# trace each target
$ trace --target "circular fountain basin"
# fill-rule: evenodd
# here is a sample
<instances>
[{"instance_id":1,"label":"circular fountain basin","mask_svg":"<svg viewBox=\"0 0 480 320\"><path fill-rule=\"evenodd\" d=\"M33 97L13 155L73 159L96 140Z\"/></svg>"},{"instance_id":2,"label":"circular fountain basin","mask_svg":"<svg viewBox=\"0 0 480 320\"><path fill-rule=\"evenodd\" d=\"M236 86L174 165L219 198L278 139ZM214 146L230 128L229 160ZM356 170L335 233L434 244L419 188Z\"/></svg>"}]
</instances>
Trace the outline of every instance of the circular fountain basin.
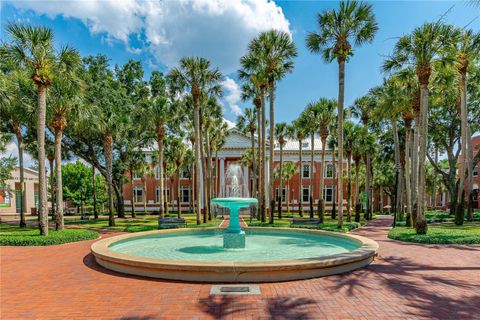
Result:
<instances>
[{"instance_id":1,"label":"circular fountain basin","mask_svg":"<svg viewBox=\"0 0 480 320\"><path fill-rule=\"evenodd\" d=\"M342 273L366 266L372 262L378 249L378 244L374 241L364 237L317 230L282 228L249 228L245 229L248 239L247 246L243 249L226 249L222 247L223 230L215 228L181 229L153 231L122 235L100 240L92 245L91 250L97 262L108 269L129 274L166 279L205 282L268 282L304 279Z\"/></svg>"},{"instance_id":2,"label":"circular fountain basin","mask_svg":"<svg viewBox=\"0 0 480 320\"><path fill-rule=\"evenodd\" d=\"M232 197L228 197L226 198L213 198L211 201L218 204L223 207L231 207L229 206L244 207L248 206L251 204L257 204L258 200L255 198L250 198Z\"/></svg>"}]
</instances>

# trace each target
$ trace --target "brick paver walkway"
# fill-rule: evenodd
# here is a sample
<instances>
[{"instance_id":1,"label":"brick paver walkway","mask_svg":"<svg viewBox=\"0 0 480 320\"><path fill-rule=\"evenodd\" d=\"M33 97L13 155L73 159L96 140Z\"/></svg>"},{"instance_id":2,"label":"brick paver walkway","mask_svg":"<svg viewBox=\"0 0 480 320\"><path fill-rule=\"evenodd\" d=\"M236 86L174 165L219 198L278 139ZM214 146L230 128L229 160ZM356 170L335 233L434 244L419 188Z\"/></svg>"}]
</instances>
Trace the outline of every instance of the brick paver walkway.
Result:
<instances>
[{"instance_id":1,"label":"brick paver walkway","mask_svg":"<svg viewBox=\"0 0 480 320\"><path fill-rule=\"evenodd\" d=\"M259 285L262 295L236 296L209 296L211 285L158 280L124 275L109 271L95 264L89 252L91 241L47 247L1 247L1 319L164 319L306 319L310 318L327 319L480 319L480 247L423 245L408 244L385 239L391 218L380 217L355 233L375 239L380 245L380 253L375 263L364 269L341 275L308 280Z\"/></svg>"}]
</instances>

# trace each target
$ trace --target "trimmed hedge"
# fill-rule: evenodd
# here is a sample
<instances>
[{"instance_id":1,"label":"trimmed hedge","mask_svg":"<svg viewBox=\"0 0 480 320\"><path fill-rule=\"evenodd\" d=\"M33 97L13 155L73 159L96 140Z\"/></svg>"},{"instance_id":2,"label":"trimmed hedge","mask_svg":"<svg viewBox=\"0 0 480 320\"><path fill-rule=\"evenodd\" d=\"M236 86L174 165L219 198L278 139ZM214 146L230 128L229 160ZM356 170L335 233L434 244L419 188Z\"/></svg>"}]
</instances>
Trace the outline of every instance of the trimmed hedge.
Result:
<instances>
[{"instance_id":1,"label":"trimmed hedge","mask_svg":"<svg viewBox=\"0 0 480 320\"><path fill-rule=\"evenodd\" d=\"M415 229L406 227L400 227L392 228L387 236L391 239L409 242L427 244L480 244L480 227L472 226L465 226L461 227L453 226L429 226L426 235L422 235L416 234Z\"/></svg>"},{"instance_id":2,"label":"trimmed hedge","mask_svg":"<svg viewBox=\"0 0 480 320\"><path fill-rule=\"evenodd\" d=\"M62 231L57 231L49 230L48 236L41 236L39 230L31 228L21 229L17 226L13 226L2 224L0 227L0 246L45 246L62 244L67 243L95 239L99 237L98 232L82 229L66 229Z\"/></svg>"}]
</instances>

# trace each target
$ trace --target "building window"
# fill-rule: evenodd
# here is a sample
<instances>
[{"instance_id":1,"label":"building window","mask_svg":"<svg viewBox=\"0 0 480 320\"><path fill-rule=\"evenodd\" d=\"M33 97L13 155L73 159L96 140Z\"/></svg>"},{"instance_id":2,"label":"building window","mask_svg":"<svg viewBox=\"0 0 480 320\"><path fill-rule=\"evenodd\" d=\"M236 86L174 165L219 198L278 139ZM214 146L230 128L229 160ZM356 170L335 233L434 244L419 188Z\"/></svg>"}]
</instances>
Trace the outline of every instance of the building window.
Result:
<instances>
[{"instance_id":1,"label":"building window","mask_svg":"<svg viewBox=\"0 0 480 320\"><path fill-rule=\"evenodd\" d=\"M473 173L472 171L473 176L476 176L474 177L478 176L478 166L475 166L473 169Z\"/></svg>"},{"instance_id":2,"label":"building window","mask_svg":"<svg viewBox=\"0 0 480 320\"><path fill-rule=\"evenodd\" d=\"M324 169L324 178L333 178L333 164L327 164Z\"/></svg>"},{"instance_id":3,"label":"building window","mask_svg":"<svg viewBox=\"0 0 480 320\"><path fill-rule=\"evenodd\" d=\"M310 199L310 186L302 186L302 201L304 202L308 202Z\"/></svg>"},{"instance_id":4,"label":"building window","mask_svg":"<svg viewBox=\"0 0 480 320\"><path fill-rule=\"evenodd\" d=\"M155 200L157 204L158 203L160 202L160 186L156 186ZM166 197L167 197L166 199L164 195L164 202L166 202L170 195L170 191L169 188L166 188L166 190L164 188L164 193L166 192Z\"/></svg>"},{"instance_id":5,"label":"building window","mask_svg":"<svg viewBox=\"0 0 480 320\"><path fill-rule=\"evenodd\" d=\"M308 148L309 146L309 142L302 142L302 148Z\"/></svg>"},{"instance_id":6,"label":"building window","mask_svg":"<svg viewBox=\"0 0 480 320\"><path fill-rule=\"evenodd\" d=\"M329 186L325 186L327 187L324 187L324 196L325 202L330 203L333 201L333 187Z\"/></svg>"},{"instance_id":7,"label":"building window","mask_svg":"<svg viewBox=\"0 0 480 320\"><path fill-rule=\"evenodd\" d=\"M303 164L302 167L302 178L310 178L310 165L308 164Z\"/></svg>"},{"instance_id":8,"label":"building window","mask_svg":"<svg viewBox=\"0 0 480 320\"><path fill-rule=\"evenodd\" d=\"M144 199L143 189L140 187L134 187L133 191L134 193L134 202L137 203L143 203Z\"/></svg>"},{"instance_id":9,"label":"building window","mask_svg":"<svg viewBox=\"0 0 480 320\"><path fill-rule=\"evenodd\" d=\"M184 168L183 167L180 171L180 178L183 179L189 179L190 177L190 171L188 169Z\"/></svg>"},{"instance_id":10,"label":"building window","mask_svg":"<svg viewBox=\"0 0 480 320\"><path fill-rule=\"evenodd\" d=\"M286 188L284 185L282 188L282 202L286 202ZM277 187L276 190L276 201L278 201L279 197L279 187Z\"/></svg>"},{"instance_id":11,"label":"building window","mask_svg":"<svg viewBox=\"0 0 480 320\"><path fill-rule=\"evenodd\" d=\"M181 198L181 202L184 203L189 203L190 201L190 187L186 187L182 186L180 192L181 190L181 195L180 193Z\"/></svg>"},{"instance_id":12,"label":"building window","mask_svg":"<svg viewBox=\"0 0 480 320\"><path fill-rule=\"evenodd\" d=\"M160 178L160 166L155 166L155 179L159 180Z\"/></svg>"}]
</instances>

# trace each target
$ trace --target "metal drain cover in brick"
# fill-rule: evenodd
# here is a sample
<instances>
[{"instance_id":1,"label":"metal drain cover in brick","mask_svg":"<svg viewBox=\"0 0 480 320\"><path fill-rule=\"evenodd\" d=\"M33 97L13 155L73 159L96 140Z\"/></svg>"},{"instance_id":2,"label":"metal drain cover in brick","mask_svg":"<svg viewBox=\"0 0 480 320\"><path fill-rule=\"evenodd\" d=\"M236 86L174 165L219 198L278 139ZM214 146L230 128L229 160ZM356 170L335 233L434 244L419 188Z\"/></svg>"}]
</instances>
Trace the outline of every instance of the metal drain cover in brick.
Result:
<instances>
[{"instance_id":1,"label":"metal drain cover in brick","mask_svg":"<svg viewBox=\"0 0 480 320\"><path fill-rule=\"evenodd\" d=\"M210 292L211 295L243 295L256 294L260 294L260 289L258 285L213 285Z\"/></svg>"}]
</instances>

